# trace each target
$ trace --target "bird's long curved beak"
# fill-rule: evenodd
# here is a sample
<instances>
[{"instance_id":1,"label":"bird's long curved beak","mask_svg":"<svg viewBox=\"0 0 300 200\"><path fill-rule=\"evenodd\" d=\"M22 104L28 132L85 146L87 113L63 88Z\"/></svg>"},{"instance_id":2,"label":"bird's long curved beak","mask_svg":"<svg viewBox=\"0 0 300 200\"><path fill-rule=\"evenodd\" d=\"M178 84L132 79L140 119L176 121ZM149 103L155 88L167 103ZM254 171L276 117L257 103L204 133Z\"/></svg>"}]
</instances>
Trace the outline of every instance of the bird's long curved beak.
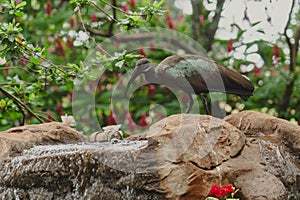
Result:
<instances>
[{"instance_id":1,"label":"bird's long curved beak","mask_svg":"<svg viewBox=\"0 0 300 200\"><path fill-rule=\"evenodd\" d=\"M136 68L135 68L132 73L128 83L125 90L124 97L126 97L128 90L133 81L139 76L142 72L141 72Z\"/></svg>"}]
</instances>

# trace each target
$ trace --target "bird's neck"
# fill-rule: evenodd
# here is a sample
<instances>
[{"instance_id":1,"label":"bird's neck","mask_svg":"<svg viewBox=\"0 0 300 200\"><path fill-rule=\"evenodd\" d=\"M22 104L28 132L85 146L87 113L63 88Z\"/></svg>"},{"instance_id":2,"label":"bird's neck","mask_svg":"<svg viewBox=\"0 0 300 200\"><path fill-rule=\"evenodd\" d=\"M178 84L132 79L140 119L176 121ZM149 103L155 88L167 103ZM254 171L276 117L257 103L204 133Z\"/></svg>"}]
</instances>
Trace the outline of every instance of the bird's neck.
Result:
<instances>
[{"instance_id":1,"label":"bird's neck","mask_svg":"<svg viewBox=\"0 0 300 200\"><path fill-rule=\"evenodd\" d=\"M145 74L145 79L150 83L157 83L155 82L159 81L154 69L153 68L149 69L147 72L143 73Z\"/></svg>"}]
</instances>

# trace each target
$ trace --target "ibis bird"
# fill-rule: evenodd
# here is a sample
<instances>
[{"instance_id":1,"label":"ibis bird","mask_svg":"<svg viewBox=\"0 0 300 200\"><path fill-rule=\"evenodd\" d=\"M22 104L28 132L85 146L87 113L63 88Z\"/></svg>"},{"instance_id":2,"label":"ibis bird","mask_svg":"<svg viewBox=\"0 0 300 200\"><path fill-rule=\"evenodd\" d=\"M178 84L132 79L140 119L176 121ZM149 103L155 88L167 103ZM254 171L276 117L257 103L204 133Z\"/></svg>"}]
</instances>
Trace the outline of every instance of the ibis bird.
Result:
<instances>
[{"instance_id":1,"label":"ibis bird","mask_svg":"<svg viewBox=\"0 0 300 200\"><path fill-rule=\"evenodd\" d=\"M212 60L206 57L198 55L191 55L187 54L185 55L176 55L165 58L155 69L153 68L150 59L144 58L138 60L127 85L124 95L126 95L130 86L133 82L140 74L144 73L146 79L149 83L165 85L172 88L177 88L185 92L189 98L189 106L185 113L189 113L194 103L192 96L193 93L199 95L205 106L206 112L208 114L210 113L205 99L201 93L218 92L232 94L236 94L246 101L249 97L253 95L254 87L252 83L245 77L239 73L216 63Z\"/></svg>"}]
</instances>

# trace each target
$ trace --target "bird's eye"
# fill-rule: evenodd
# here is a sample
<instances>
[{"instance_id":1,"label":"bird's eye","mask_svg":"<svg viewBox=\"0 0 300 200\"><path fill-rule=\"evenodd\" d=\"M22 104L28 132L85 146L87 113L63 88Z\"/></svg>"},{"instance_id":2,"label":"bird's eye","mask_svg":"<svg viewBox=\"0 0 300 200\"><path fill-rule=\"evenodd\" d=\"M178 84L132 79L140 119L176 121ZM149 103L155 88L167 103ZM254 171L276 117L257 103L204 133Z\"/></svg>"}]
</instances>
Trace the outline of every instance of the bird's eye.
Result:
<instances>
[{"instance_id":1,"label":"bird's eye","mask_svg":"<svg viewBox=\"0 0 300 200\"><path fill-rule=\"evenodd\" d=\"M150 62L146 60L143 60L138 63L139 66L144 65Z\"/></svg>"}]
</instances>

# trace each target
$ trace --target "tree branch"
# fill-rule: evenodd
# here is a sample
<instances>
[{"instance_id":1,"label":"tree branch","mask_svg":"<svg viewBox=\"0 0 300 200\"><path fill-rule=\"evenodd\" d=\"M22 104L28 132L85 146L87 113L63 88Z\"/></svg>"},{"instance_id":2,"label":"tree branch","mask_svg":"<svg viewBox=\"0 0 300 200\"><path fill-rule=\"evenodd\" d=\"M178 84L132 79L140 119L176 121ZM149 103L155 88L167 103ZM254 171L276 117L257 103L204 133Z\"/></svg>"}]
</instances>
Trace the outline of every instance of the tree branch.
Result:
<instances>
[{"instance_id":1,"label":"tree branch","mask_svg":"<svg viewBox=\"0 0 300 200\"><path fill-rule=\"evenodd\" d=\"M115 20L111 20L108 31L108 34L112 36L113 34L113 27L115 23L116 21L117 23L116 9L117 5L116 7L116 0L111 0L112 5L113 19Z\"/></svg>"},{"instance_id":2,"label":"tree branch","mask_svg":"<svg viewBox=\"0 0 300 200\"><path fill-rule=\"evenodd\" d=\"M205 13L201 13L201 8L203 7L203 3L201 1L197 0L192 0L191 2L193 7L192 22L193 38L198 42L202 44L206 50L207 51L211 51L214 40L215 34L218 28L218 26L221 16L221 14L223 10L224 0L218 0L217 3L216 7L215 14L212 21L208 26L206 32L204 32L201 24L199 20L200 15Z\"/></svg>"},{"instance_id":3,"label":"tree branch","mask_svg":"<svg viewBox=\"0 0 300 200\"><path fill-rule=\"evenodd\" d=\"M286 25L284 29L284 35L285 37L290 50L294 49L293 48L293 44L292 44L290 39L287 34L288 27L290 23L292 16L292 12L294 7L295 1L296 0L293 0L292 3L288 18Z\"/></svg>"},{"instance_id":4,"label":"tree branch","mask_svg":"<svg viewBox=\"0 0 300 200\"><path fill-rule=\"evenodd\" d=\"M22 113L24 113L23 110L24 109L39 121L39 122L43 123L46 122L37 115L26 105L20 101L17 97L12 94L11 94L2 87L0 87L0 92L1 92L6 96L14 101L14 102L19 108Z\"/></svg>"},{"instance_id":5,"label":"tree branch","mask_svg":"<svg viewBox=\"0 0 300 200\"><path fill-rule=\"evenodd\" d=\"M99 6L93 1L91 1L89 2L99 10L105 14L105 15L112 21L118 22L117 21L114 17L112 17L103 9Z\"/></svg>"},{"instance_id":6,"label":"tree branch","mask_svg":"<svg viewBox=\"0 0 300 200\"><path fill-rule=\"evenodd\" d=\"M202 28L199 20L199 16L201 15L200 11L201 7L202 6L201 1L196 0L192 0L191 2L193 11L192 16L192 25L193 35L193 39L200 43L201 37Z\"/></svg>"},{"instance_id":7,"label":"tree branch","mask_svg":"<svg viewBox=\"0 0 300 200\"><path fill-rule=\"evenodd\" d=\"M288 37L287 31L290 24L291 18L292 18L293 10L295 3L296 0L293 0L286 25L284 29L284 35L286 39L286 41L290 50L290 62L289 69L290 73L293 73L295 69L296 65L296 59L298 50L300 33L300 25L297 29L295 35L295 41L294 45L291 41L291 38ZM295 83L295 78L292 78L288 84L286 86L285 90L280 107L279 111L282 118L284 115L284 114L289 106L293 91L293 90Z\"/></svg>"},{"instance_id":8,"label":"tree branch","mask_svg":"<svg viewBox=\"0 0 300 200\"><path fill-rule=\"evenodd\" d=\"M213 18L213 20L207 32L207 35L208 41L205 48L207 51L211 51L213 42L214 42L214 38L217 30L218 29L218 25L221 17L221 14L223 10L223 6L225 1L223 0L218 0L217 2L215 14Z\"/></svg>"},{"instance_id":9,"label":"tree branch","mask_svg":"<svg viewBox=\"0 0 300 200\"><path fill-rule=\"evenodd\" d=\"M299 44L300 40L299 42L300 38L300 25L299 25L296 30L295 37L295 45L294 43L295 49L295 55L297 56L299 49Z\"/></svg>"}]
</instances>

